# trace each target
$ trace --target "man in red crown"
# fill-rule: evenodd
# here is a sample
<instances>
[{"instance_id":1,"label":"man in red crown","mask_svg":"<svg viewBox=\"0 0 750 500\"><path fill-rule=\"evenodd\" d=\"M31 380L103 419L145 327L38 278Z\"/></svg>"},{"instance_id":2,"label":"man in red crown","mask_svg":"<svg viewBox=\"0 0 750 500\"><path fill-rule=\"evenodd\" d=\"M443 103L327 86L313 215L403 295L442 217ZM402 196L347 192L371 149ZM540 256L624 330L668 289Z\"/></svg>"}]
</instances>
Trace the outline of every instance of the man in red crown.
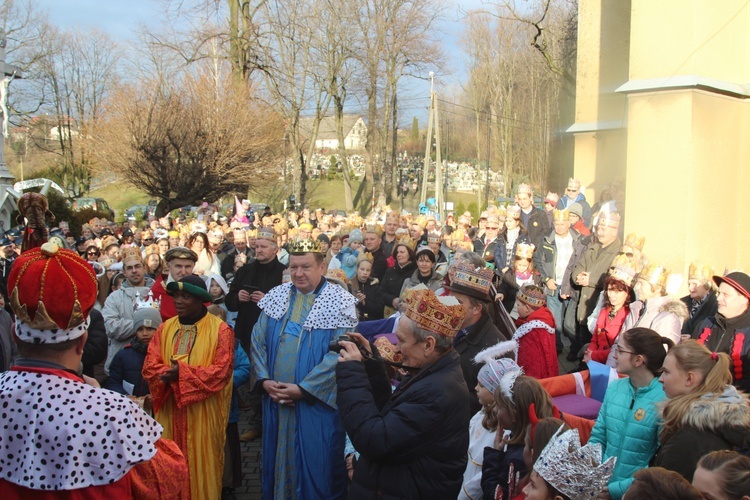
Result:
<instances>
[{"instance_id":1,"label":"man in red crown","mask_svg":"<svg viewBox=\"0 0 750 500\"><path fill-rule=\"evenodd\" d=\"M62 249L53 243L46 243L41 247L24 252L18 259L9 277L10 304L16 314L15 337L20 356L11 370L0 375L0 403L4 425L0 430L0 498L190 498L183 479L187 472L185 460L175 443L161 438L163 428L134 402L116 393L99 388L96 382L81 374L81 358L88 335L89 315L97 297L97 280L90 266L74 252Z\"/></svg>"}]
</instances>

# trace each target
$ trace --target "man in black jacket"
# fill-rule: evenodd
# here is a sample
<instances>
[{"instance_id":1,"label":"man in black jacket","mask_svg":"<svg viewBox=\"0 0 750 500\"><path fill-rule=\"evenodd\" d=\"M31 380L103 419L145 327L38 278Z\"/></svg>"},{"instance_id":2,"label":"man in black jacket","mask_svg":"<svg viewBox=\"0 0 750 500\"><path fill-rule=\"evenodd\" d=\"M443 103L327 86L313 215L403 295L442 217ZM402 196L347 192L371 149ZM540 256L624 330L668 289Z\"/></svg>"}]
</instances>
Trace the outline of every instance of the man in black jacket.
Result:
<instances>
[{"instance_id":1,"label":"man in black jacket","mask_svg":"<svg viewBox=\"0 0 750 500\"><path fill-rule=\"evenodd\" d=\"M376 278L382 283L386 270L388 269L387 258L382 247L382 238L383 230L378 224L373 224L367 227L364 237L364 244L366 251L371 253L374 259L371 272L371 277Z\"/></svg>"},{"instance_id":2,"label":"man in black jacket","mask_svg":"<svg viewBox=\"0 0 750 500\"><path fill-rule=\"evenodd\" d=\"M534 206L533 201L533 190L530 184L519 184L516 197L518 205L521 207L521 220L528 233L530 241L538 248L541 237L549 233L549 228L547 216L545 212Z\"/></svg>"},{"instance_id":3,"label":"man in black jacket","mask_svg":"<svg viewBox=\"0 0 750 500\"><path fill-rule=\"evenodd\" d=\"M255 253L256 260L244 265L239 269L226 297L225 303L229 311L237 311L238 315L235 324L235 335L250 358L251 355L251 336L252 330L260 315L261 311L257 304L268 291L282 283L282 277L285 266L279 262L276 255L278 249L274 230L270 227L265 227L258 230ZM248 398L251 412L250 425L250 430L241 435L241 440L248 441L255 439L260 436L262 423L261 410L262 401L260 394L253 393Z\"/></svg>"},{"instance_id":4,"label":"man in black jacket","mask_svg":"<svg viewBox=\"0 0 750 500\"><path fill-rule=\"evenodd\" d=\"M476 396L477 377L481 366L474 362L474 357L484 349L507 339L496 327L486 309L490 302L489 293L493 275L493 271L488 268L475 268L469 261L461 260L448 271L451 281L449 288L450 295L455 297L462 305L466 315L458 332L454 339L453 344L456 351L460 356L460 362L464 377L471 395L470 402L470 411L472 415L482 408Z\"/></svg>"},{"instance_id":5,"label":"man in black jacket","mask_svg":"<svg viewBox=\"0 0 750 500\"><path fill-rule=\"evenodd\" d=\"M680 299L687 307L689 312L689 317L684 321L681 333L684 335L689 335L693 338L697 338L701 324L709 317L716 315L718 308L718 304L716 294L716 286L712 280L713 270L710 266L699 266L692 262L689 267L688 284L689 295L685 296Z\"/></svg>"}]
</instances>

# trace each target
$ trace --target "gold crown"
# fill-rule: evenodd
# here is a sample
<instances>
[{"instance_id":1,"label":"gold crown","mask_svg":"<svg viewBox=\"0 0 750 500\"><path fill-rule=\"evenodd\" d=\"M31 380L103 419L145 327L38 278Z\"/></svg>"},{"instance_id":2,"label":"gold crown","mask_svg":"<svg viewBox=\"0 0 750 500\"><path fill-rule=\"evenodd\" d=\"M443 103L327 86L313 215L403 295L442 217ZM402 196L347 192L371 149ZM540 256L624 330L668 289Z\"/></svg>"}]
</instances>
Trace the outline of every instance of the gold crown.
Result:
<instances>
[{"instance_id":1,"label":"gold crown","mask_svg":"<svg viewBox=\"0 0 750 500\"><path fill-rule=\"evenodd\" d=\"M517 190L517 194L526 193L530 195L534 192L531 185L526 183L521 183L523 184L519 184Z\"/></svg>"},{"instance_id":2,"label":"gold crown","mask_svg":"<svg viewBox=\"0 0 750 500\"><path fill-rule=\"evenodd\" d=\"M565 209L561 210L557 209L553 209L553 220L556 221L569 221L569 217L570 213L569 210Z\"/></svg>"},{"instance_id":3,"label":"gold crown","mask_svg":"<svg viewBox=\"0 0 750 500\"><path fill-rule=\"evenodd\" d=\"M689 266L688 280L697 280L703 283L707 283L711 282L714 274L714 269L710 266L700 266L692 262Z\"/></svg>"},{"instance_id":4,"label":"gold crown","mask_svg":"<svg viewBox=\"0 0 750 500\"><path fill-rule=\"evenodd\" d=\"M516 205L511 205L506 208L506 213L508 217L511 217L516 219L520 219L521 214L521 210L520 206Z\"/></svg>"},{"instance_id":5,"label":"gold crown","mask_svg":"<svg viewBox=\"0 0 750 500\"><path fill-rule=\"evenodd\" d=\"M140 248L136 247L127 247L121 250L121 261L124 263L128 261L138 261L142 262L143 260L142 254Z\"/></svg>"},{"instance_id":6,"label":"gold crown","mask_svg":"<svg viewBox=\"0 0 750 500\"><path fill-rule=\"evenodd\" d=\"M257 238L258 232L258 230L256 229L250 229L246 231L246 237L249 238L253 238L253 239Z\"/></svg>"},{"instance_id":7,"label":"gold crown","mask_svg":"<svg viewBox=\"0 0 750 500\"><path fill-rule=\"evenodd\" d=\"M406 305L405 315L412 320L422 329L435 333L444 337L453 338L458 331L466 314L464 308L455 297L437 297L432 290L421 284L403 292L403 299Z\"/></svg>"},{"instance_id":8,"label":"gold crown","mask_svg":"<svg viewBox=\"0 0 750 500\"><path fill-rule=\"evenodd\" d=\"M360 252L357 258L357 264L358 264L363 261L367 261L371 263L375 262L374 261L374 258L371 252Z\"/></svg>"},{"instance_id":9,"label":"gold crown","mask_svg":"<svg viewBox=\"0 0 750 500\"><path fill-rule=\"evenodd\" d=\"M540 308L546 305L546 293L539 287L535 285L524 285L519 291L517 295L517 299L529 306L536 308Z\"/></svg>"},{"instance_id":10,"label":"gold crown","mask_svg":"<svg viewBox=\"0 0 750 500\"><path fill-rule=\"evenodd\" d=\"M640 279L642 279L653 285L659 286L664 290L670 274L669 270L662 266L658 266L654 264L648 264L643 268L638 277Z\"/></svg>"},{"instance_id":11,"label":"gold crown","mask_svg":"<svg viewBox=\"0 0 750 500\"><path fill-rule=\"evenodd\" d=\"M573 178L569 178L568 183L568 187L571 187L580 188L581 184L579 180Z\"/></svg>"},{"instance_id":12,"label":"gold crown","mask_svg":"<svg viewBox=\"0 0 750 500\"><path fill-rule=\"evenodd\" d=\"M489 291L492 284L493 272L490 268L475 268L469 261L461 260L451 267L448 272L450 280L450 290L460 293L463 293L486 300L489 298Z\"/></svg>"},{"instance_id":13,"label":"gold crown","mask_svg":"<svg viewBox=\"0 0 750 500\"><path fill-rule=\"evenodd\" d=\"M291 241L288 246L288 250L290 254L320 253L322 252L321 245L318 240L306 239L296 239L298 240Z\"/></svg>"},{"instance_id":14,"label":"gold crown","mask_svg":"<svg viewBox=\"0 0 750 500\"><path fill-rule=\"evenodd\" d=\"M365 232L368 233L372 233L377 235L381 238L383 233L383 229L380 225L376 224L370 224L372 225L368 225Z\"/></svg>"},{"instance_id":15,"label":"gold crown","mask_svg":"<svg viewBox=\"0 0 750 500\"><path fill-rule=\"evenodd\" d=\"M614 260L610 274L612 277L621 281L631 288L637 272L630 259L624 255L618 255Z\"/></svg>"},{"instance_id":16,"label":"gold crown","mask_svg":"<svg viewBox=\"0 0 750 500\"><path fill-rule=\"evenodd\" d=\"M413 250L416 248L417 242L411 238L408 234L406 234L397 239L396 245L405 245L412 249Z\"/></svg>"},{"instance_id":17,"label":"gold crown","mask_svg":"<svg viewBox=\"0 0 750 500\"><path fill-rule=\"evenodd\" d=\"M634 233L629 233L626 237L624 245L629 247L636 248L640 251L642 251L645 244L645 237L641 237Z\"/></svg>"},{"instance_id":18,"label":"gold crown","mask_svg":"<svg viewBox=\"0 0 750 500\"><path fill-rule=\"evenodd\" d=\"M451 233L451 240L461 242L465 241L466 237L466 235L464 231L460 229L457 229Z\"/></svg>"},{"instance_id":19,"label":"gold crown","mask_svg":"<svg viewBox=\"0 0 750 500\"><path fill-rule=\"evenodd\" d=\"M442 235L438 232L429 232L427 238L427 242L430 243L438 243L442 242Z\"/></svg>"},{"instance_id":20,"label":"gold crown","mask_svg":"<svg viewBox=\"0 0 750 500\"><path fill-rule=\"evenodd\" d=\"M532 259L535 248L535 245L532 244L518 243L515 256L528 259Z\"/></svg>"}]
</instances>

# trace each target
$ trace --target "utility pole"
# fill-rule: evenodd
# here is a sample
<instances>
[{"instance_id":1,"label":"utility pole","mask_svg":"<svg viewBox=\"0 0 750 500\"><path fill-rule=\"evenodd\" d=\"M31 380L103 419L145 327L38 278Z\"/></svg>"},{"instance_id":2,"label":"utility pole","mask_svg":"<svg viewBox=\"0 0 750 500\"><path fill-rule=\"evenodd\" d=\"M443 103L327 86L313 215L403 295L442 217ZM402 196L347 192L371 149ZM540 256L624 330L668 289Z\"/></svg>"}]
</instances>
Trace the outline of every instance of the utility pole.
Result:
<instances>
[{"instance_id":1,"label":"utility pole","mask_svg":"<svg viewBox=\"0 0 750 500\"><path fill-rule=\"evenodd\" d=\"M422 184L421 189L420 204L426 204L427 187L429 168L431 161L432 132L434 120L434 110L435 98L433 89L434 87L434 72L428 72L431 80L430 93L430 109L428 121L428 130L426 140L426 144L424 162L422 177Z\"/></svg>"},{"instance_id":2,"label":"utility pole","mask_svg":"<svg viewBox=\"0 0 750 500\"><path fill-rule=\"evenodd\" d=\"M438 101L435 97L434 102L434 113L436 144L436 161L435 184L435 197L439 218L442 223L444 219L443 215L444 211L443 181L442 160L440 127Z\"/></svg>"}]
</instances>

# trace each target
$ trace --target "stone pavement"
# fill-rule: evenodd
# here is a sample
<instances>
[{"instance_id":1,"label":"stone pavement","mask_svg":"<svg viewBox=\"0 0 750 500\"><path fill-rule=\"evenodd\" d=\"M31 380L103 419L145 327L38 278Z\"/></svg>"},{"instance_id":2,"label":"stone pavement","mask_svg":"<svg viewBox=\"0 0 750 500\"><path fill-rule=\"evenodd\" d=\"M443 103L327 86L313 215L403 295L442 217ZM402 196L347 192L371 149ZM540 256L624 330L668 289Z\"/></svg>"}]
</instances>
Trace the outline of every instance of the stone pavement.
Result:
<instances>
[{"instance_id":1,"label":"stone pavement","mask_svg":"<svg viewBox=\"0 0 750 500\"><path fill-rule=\"evenodd\" d=\"M242 457L242 469L243 473L242 486L235 490L235 496L236 500L261 500L261 482L260 478L261 460L261 439L260 437L253 442L241 442ZM249 412L245 411L241 411L238 425L240 434L246 431L249 426Z\"/></svg>"}]
</instances>

